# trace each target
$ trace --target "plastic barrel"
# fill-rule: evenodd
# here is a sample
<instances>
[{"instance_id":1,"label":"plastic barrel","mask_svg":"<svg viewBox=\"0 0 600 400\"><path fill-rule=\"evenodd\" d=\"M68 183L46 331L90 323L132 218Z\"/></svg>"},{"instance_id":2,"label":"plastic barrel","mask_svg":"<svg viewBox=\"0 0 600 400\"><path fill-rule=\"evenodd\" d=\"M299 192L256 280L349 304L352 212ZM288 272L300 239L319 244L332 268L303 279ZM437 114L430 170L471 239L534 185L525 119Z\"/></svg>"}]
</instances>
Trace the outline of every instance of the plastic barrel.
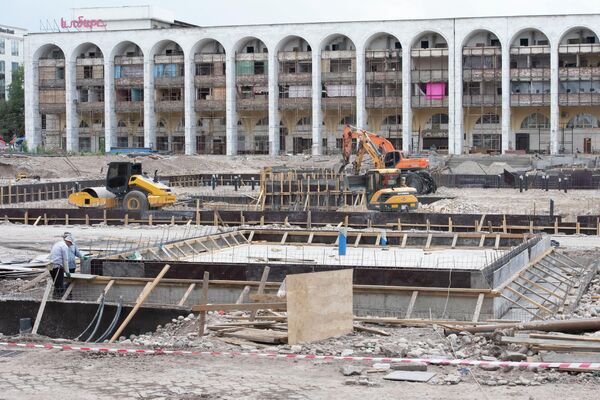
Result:
<instances>
[{"instance_id":1,"label":"plastic barrel","mask_svg":"<svg viewBox=\"0 0 600 400\"><path fill-rule=\"evenodd\" d=\"M346 254L347 240L346 233L342 231L340 231L338 235L338 239L339 247L338 245L339 252L339 256L345 256Z\"/></svg>"}]
</instances>

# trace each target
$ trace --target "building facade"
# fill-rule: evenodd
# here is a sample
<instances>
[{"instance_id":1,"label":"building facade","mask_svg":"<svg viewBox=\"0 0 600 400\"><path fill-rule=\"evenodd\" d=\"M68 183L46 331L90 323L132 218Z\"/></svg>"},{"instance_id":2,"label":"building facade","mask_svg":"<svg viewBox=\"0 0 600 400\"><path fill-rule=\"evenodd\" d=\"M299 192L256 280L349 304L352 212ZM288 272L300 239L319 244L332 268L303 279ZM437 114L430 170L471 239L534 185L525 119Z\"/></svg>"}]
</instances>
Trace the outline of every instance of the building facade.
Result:
<instances>
[{"instance_id":1,"label":"building facade","mask_svg":"<svg viewBox=\"0 0 600 400\"><path fill-rule=\"evenodd\" d=\"M26 30L10 26L0 25L0 101L6 100L9 85L12 83L12 77L13 71L23 64L24 54L24 35L26 34Z\"/></svg>"},{"instance_id":2,"label":"building facade","mask_svg":"<svg viewBox=\"0 0 600 400\"><path fill-rule=\"evenodd\" d=\"M340 152L343 125L349 124L382 134L406 152L434 149L449 153L525 151L553 153L600 152L600 38L600 15L554 16L493 17L420 20L228 26L204 28L172 25L166 29L92 29L84 31L29 34L25 42L26 134L30 149L40 146L77 151L103 151L117 146L146 147L186 154L270 154L311 152L317 154Z\"/></svg>"}]
</instances>

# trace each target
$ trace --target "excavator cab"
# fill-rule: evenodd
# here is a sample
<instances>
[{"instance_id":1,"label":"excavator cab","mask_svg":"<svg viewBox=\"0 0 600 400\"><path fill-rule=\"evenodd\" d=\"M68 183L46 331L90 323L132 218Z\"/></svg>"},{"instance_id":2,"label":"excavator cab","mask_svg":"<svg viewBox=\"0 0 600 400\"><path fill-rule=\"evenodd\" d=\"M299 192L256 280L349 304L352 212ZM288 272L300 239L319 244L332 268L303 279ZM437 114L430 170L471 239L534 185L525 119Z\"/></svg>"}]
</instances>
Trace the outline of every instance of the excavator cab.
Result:
<instances>
[{"instance_id":1,"label":"excavator cab","mask_svg":"<svg viewBox=\"0 0 600 400\"><path fill-rule=\"evenodd\" d=\"M384 154L384 164L385 168L396 168L396 165L399 164L402 159L402 155L400 151L394 150L395 151L391 151Z\"/></svg>"},{"instance_id":2,"label":"excavator cab","mask_svg":"<svg viewBox=\"0 0 600 400\"><path fill-rule=\"evenodd\" d=\"M417 190L412 187L406 186L405 178L395 169L373 169L366 172L366 183L367 209L387 212L409 211L419 208L420 204L416 196Z\"/></svg>"}]
</instances>

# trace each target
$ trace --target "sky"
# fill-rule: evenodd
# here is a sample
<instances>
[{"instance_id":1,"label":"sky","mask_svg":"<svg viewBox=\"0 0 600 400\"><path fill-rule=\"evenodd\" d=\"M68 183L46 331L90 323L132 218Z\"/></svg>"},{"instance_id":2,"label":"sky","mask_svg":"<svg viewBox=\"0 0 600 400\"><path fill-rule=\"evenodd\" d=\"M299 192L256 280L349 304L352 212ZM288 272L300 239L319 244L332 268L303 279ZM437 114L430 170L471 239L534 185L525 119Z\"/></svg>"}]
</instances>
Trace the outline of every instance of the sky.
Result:
<instances>
[{"instance_id":1,"label":"sky","mask_svg":"<svg viewBox=\"0 0 600 400\"><path fill-rule=\"evenodd\" d=\"M2 0L3 5L0 17L0 24L22 27L34 32L40 31L40 21L53 20L59 21L61 17L71 17L70 8L81 7L131 5L143 5L150 4L174 11L176 19L202 26L258 24L300 22L324 22L399 19L416 19L485 16L497 16L600 13L600 1L592 0L482 0L478 1L468 0L316 0L133 0L22 0L16 1Z\"/></svg>"}]
</instances>

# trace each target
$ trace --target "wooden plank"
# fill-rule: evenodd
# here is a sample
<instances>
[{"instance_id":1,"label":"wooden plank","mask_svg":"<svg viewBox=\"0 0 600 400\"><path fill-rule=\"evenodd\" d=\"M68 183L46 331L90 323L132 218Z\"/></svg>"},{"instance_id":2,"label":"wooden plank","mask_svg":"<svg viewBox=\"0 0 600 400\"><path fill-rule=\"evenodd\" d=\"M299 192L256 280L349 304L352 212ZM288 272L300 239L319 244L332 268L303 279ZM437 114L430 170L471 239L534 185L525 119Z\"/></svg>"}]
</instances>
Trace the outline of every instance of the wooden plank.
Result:
<instances>
[{"instance_id":1,"label":"wooden plank","mask_svg":"<svg viewBox=\"0 0 600 400\"><path fill-rule=\"evenodd\" d=\"M482 234L480 239L479 246L480 248L483 247L486 237L486 235L484 234Z\"/></svg>"},{"instance_id":2,"label":"wooden plank","mask_svg":"<svg viewBox=\"0 0 600 400\"><path fill-rule=\"evenodd\" d=\"M47 279L46 286L43 296L34 324L31 334L37 334L46 305L48 299L53 288L53 279ZM62 271L57 272L62 274Z\"/></svg>"},{"instance_id":3,"label":"wooden plank","mask_svg":"<svg viewBox=\"0 0 600 400\"><path fill-rule=\"evenodd\" d=\"M61 298L61 301L65 301L71 293L73 289L76 284L76 281L71 281L71 282L65 291L65 292Z\"/></svg>"},{"instance_id":4,"label":"wooden plank","mask_svg":"<svg viewBox=\"0 0 600 400\"><path fill-rule=\"evenodd\" d=\"M293 345L301 342L308 343L336 336L344 335L353 331L353 314L352 269L343 269L343 270L287 275L286 280L288 323L288 343Z\"/></svg>"},{"instance_id":5,"label":"wooden plank","mask_svg":"<svg viewBox=\"0 0 600 400\"><path fill-rule=\"evenodd\" d=\"M270 271L270 267L266 266L263 271L261 278L261 279L257 292L258 294L262 294L264 293L265 285L266 282ZM250 320L252 321L253 319L256 315L256 311L251 312Z\"/></svg>"},{"instance_id":6,"label":"wooden plank","mask_svg":"<svg viewBox=\"0 0 600 400\"><path fill-rule=\"evenodd\" d=\"M453 236L451 247L451 248L455 248L457 243L458 238L458 234L456 232Z\"/></svg>"},{"instance_id":7,"label":"wooden plank","mask_svg":"<svg viewBox=\"0 0 600 400\"><path fill-rule=\"evenodd\" d=\"M249 340L254 342L276 344L287 343L287 332L250 328L243 328L234 332L225 332L221 334L226 337L231 337L238 338L244 340Z\"/></svg>"},{"instance_id":8,"label":"wooden plank","mask_svg":"<svg viewBox=\"0 0 600 400\"><path fill-rule=\"evenodd\" d=\"M387 332L382 330L369 327L361 326L363 325L354 324L353 328L357 331L371 333L384 336L390 336L391 334Z\"/></svg>"},{"instance_id":9,"label":"wooden plank","mask_svg":"<svg viewBox=\"0 0 600 400\"><path fill-rule=\"evenodd\" d=\"M109 343L112 343L119 338L119 337L136 313L155 287L156 287L170 268L170 265L166 264L157 276L152 282L150 286L142 298L137 301L133 308L130 312L126 318L113 335L109 341Z\"/></svg>"},{"instance_id":10,"label":"wooden plank","mask_svg":"<svg viewBox=\"0 0 600 400\"><path fill-rule=\"evenodd\" d=\"M522 305L518 303L512 299L502 294L500 294L500 296L514 305L522 309L534 317L537 317L537 314L528 309Z\"/></svg>"},{"instance_id":11,"label":"wooden plank","mask_svg":"<svg viewBox=\"0 0 600 400\"><path fill-rule=\"evenodd\" d=\"M482 306L483 305L484 295L482 292L478 297L475 309L472 320L472 322L478 322Z\"/></svg>"},{"instance_id":12,"label":"wooden plank","mask_svg":"<svg viewBox=\"0 0 600 400\"><path fill-rule=\"evenodd\" d=\"M276 302L284 300L285 298L278 297L275 293L271 294L267 294L263 293L261 294L258 293L254 294L250 294L248 299L252 302Z\"/></svg>"},{"instance_id":13,"label":"wooden plank","mask_svg":"<svg viewBox=\"0 0 600 400\"><path fill-rule=\"evenodd\" d=\"M425 248L427 249L430 248L431 243L432 239L432 234L430 234L432 233L428 234Z\"/></svg>"},{"instance_id":14,"label":"wooden plank","mask_svg":"<svg viewBox=\"0 0 600 400\"><path fill-rule=\"evenodd\" d=\"M408 237L408 235L406 232L403 236L401 246L401 248L405 248L406 246L407 241Z\"/></svg>"},{"instance_id":15,"label":"wooden plank","mask_svg":"<svg viewBox=\"0 0 600 400\"><path fill-rule=\"evenodd\" d=\"M148 289L151 285L151 282L147 282L142 290L138 296L136 300L136 303L140 301Z\"/></svg>"},{"instance_id":16,"label":"wooden plank","mask_svg":"<svg viewBox=\"0 0 600 400\"><path fill-rule=\"evenodd\" d=\"M248 294L250 290L250 286L246 285L243 289L240 295L236 301L236 304L242 304L248 295Z\"/></svg>"},{"instance_id":17,"label":"wooden plank","mask_svg":"<svg viewBox=\"0 0 600 400\"><path fill-rule=\"evenodd\" d=\"M47 269L43 271L43 272L33 279L24 283L21 287L20 285L19 291L22 292L37 285L37 284L45 279L51 275Z\"/></svg>"},{"instance_id":18,"label":"wooden plank","mask_svg":"<svg viewBox=\"0 0 600 400\"><path fill-rule=\"evenodd\" d=\"M100 303L101 300L103 296L105 297L108 292L111 288L115 282L115 280L110 280L107 284L103 290L101 294L96 301L96 303Z\"/></svg>"},{"instance_id":19,"label":"wooden plank","mask_svg":"<svg viewBox=\"0 0 600 400\"><path fill-rule=\"evenodd\" d=\"M362 232L359 232L356 238L354 245L355 248L359 246L360 241L362 237Z\"/></svg>"},{"instance_id":20,"label":"wooden plank","mask_svg":"<svg viewBox=\"0 0 600 400\"><path fill-rule=\"evenodd\" d=\"M420 291L417 290L413 291L411 297L405 316L405 319L410 319L419 292Z\"/></svg>"},{"instance_id":21,"label":"wooden plank","mask_svg":"<svg viewBox=\"0 0 600 400\"><path fill-rule=\"evenodd\" d=\"M233 303L213 304L208 303L206 304L200 304L192 306L192 311L198 312L215 311L255 311L263 309L282 310L287 310L287 303L279 302L275 303L249 303L237 304Z\"/></svg>"},{"instance_id":22,"label":"wooden plank","mask_svg":"<svg viewBox=\"0 0 600 400\"><path fill-rule=\"evenodd\" d=\"M500 238L501 238L499 234L497 234L495 238L495 242L494 247L495 249L499 249L500 243Z\"/></svg>"},{"instance_id":23,"label":"wooden plank","mask_svg":"<svg viewBox=\"0 0 600 400\"><path fill-rule=\"evenodd\" d=\"M208 303L209 285L209 272L205 271L203 275L201 301L201 305L205 305ZM203 336L205 332L206 318L206 311L202 311L199 316L199 336Z\"/></svg>"},{"instance_id":24,"label":"wooden plank","mask_svg":"<svg viewBox=\"0 0 600 400\"><path fill-rule=\"evenodd\" d=\"M280 244L284 245L286 241L288 236L288 232L286 231L283 235L281 240L280 243Z\"/></svg>"},{"instance_id":25,"label":"wooden plank","mask_svg":"<svg viewBox=\"0 0 600 400\"><path fill-rule=\"evenodd\" d=\"M550 314L552 314L552 310L549 309L527 296L507 285L506 289L510 291L519 297L528 302L534 305L539 309L542 309Z\"/></svg>"},{"instance_id":26,"label":"wooden plank","mask_svg":"<svg viewBox=\"0 0 600 400\"><path fill-rule=\"evenodd\" d=\"M196 286L196 283L191 283L190 285L179 302L178 305L179 306L183 306L190 295Z\"/></svg>"}]
</instances>

